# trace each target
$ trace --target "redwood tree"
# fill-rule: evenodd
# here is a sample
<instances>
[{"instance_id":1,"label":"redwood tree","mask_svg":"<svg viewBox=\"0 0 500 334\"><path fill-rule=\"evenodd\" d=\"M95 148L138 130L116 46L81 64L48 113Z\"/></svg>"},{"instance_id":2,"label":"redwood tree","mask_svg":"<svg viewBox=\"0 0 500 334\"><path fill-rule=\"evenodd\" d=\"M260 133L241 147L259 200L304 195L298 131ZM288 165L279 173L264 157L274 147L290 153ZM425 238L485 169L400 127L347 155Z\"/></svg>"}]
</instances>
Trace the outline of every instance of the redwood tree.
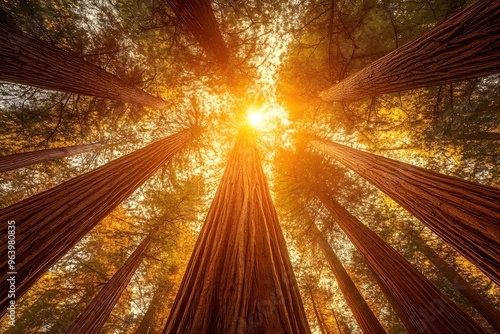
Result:
<instances>
[{"instance_id":1,"label":"redwood tree","mask_svg":"<svg viewBox=\"0 0 500 334\"><path fill-rule=\"evenodd\" d=\"M95 143L93 144L86 144L67 147L55 148L16 154L5 156L0 156L0 172L3 172L27 166L34 164L57 159L88 152L103 146L103 144Z\"/></svg>"},{"instance_id":2,"label":"redwood tree","mask_svg":"<svg viewBox=\"0 0 500 334\"><path fill-rule=\"evenodd\" d=\"M375 61L363 69L320 93L320 97L326 101L340 101L355 100L363 97L449 83L500 72L500 15L500 2L496 0L478 0L466 9L451 17L421 36Z\"/></svg>"},{"instance_id":3,"label":"redwood tree","mask_svg":"<svg viewBox=\"0 0 500 334\"><path fill-rule=\"evenodd\" d=\"M156 334L164 326L166 315L166 311L162 312L167 309L168 300L165 296L171 291L171 287L163 285L158 286L154 292L148 308L134 334Z\"/></svg>"},{"instance_id":4,"label":"redwood tree","mask_svg":"<svg viewBox=\"0 0 500 334\"><path fill-rule=\"evenodd\" d=\"M227 65L229 60L229 53L220 31L219 27L209 0L165 0L173 10L176 16L194 36L208 54L213 57L216 62L223 66Z\"/></svg>"},{"instance_id":5,"label":"redwood tree","mask_svg":"<svg viewBox=\"0 0 500 334\"><path fill-rule=\"evenodd\" d=\"M312 224L310 228L310 232L313 237L322 250L328 262L346 302L353 314L359 326L364 333L386 333L386 332L370 308L345 269L336 254L320 230L317 228L315 224Z\"/></svg>"},{"instance_id":6,"label":"redwood tree","mask_svg":"<svg viewBox=\"0 0 500 334\"><path fill-rule=\"evenodd\" d=\"M327 333L327 328L324 317L323 316L319 310L317 305L316 304L314 293L312 289L308 289L308 293L311 300L311 303L313 307L313 310L315 314L321 334L323 334Z\"/></svg>"},{"instance_id":7,"label":"redwood tree","mask_svg":"<svg viewBox=\"0 0 500 334\"><path fill-rule=\"evenodd\" d=\"M443 259L428 245L422 240L420 240L419 249L430 261L438 270L440 274L444 277L454 286L456 290L466 298L471 304L490 324L496 331L500 333L500 314L491 304L475 291L471 284L466 281L456 270Z\"/></svg>"},{"instance_id":8,"label":"redwood tree","mask_svg":"<svg viewBox=\"0 0 500 334\"><path fill-rule=\"evenodd\" d=\"M312 139L311 143L314 147L328 154L372 183L411 213L423 223L491 278L496 284L500 284L500 189L463 180L358 150L342 145L328 141Z\"/></svg>"},{"instance_id":9,"label":"redwood tree","mask_svg":"<svg viewBox=\"0 0 500 334\"><path fill-rule=\"evenodd\" d=\"M4 24L0 23L0 70L0 81L5 81L53 90L107 98L127 102L135 103L158 109L169 107L166 102L158 98L154 97L98 67L71 53L58 48L48 43L35 38Z\"/></svg>"},{"instance_id":10,"label":"redwood tree","mask_svg":"<svg viewBox=\"0 0 500 334\"><path fill-rule=\"evenodd\" d=\"M469 316L450 300L403 257L338 203L326 194L319 192L318 196L338 224L365 258L370 268L374 273L380 286L398 314L409 333L447 333L451 334L462 333L487 333Z\"/></svg>"},{"instance_id":11,"label":"redwood tree","mask_svg":"<svg viewBox=\"0 0 500 334\"><path fill-rule=\"evenodd\" d=\"M500 141L500 133L498 132L479 132L475 133L472 133L460 135L459 139L470 140L474 140L481 141L485 140L494 141Z\"/></svg>"},{"instance_id":12,"label":"redwood tree","mask_svg":"<svg viewBox=\"0 0 500 334\"><path fill-rule=\"evenodd\" d=\"M123 265L104 286L101 290L87 306L85 309L77 318L66 332L66 334L96 334L100 332L102 327L105 323L119 299L122 293L129 283L132 277L141 263L151 240L151 234L141 242L141 243L130 256Z\"/></svg>"},{"instance_id":13,"label":"redwood tree","mask_svg":"<svg viewBox=\"0 0 500 334\"><path fill-rule=\"evenodd\" d=\"M8 226L15 226L15 263L8 263L6 254L2 256L0 281L0 314L5 313L10 302L8 296L9 285L6 279L10 276L9 272L15 272L16 300L20 297L59 259L82 238L103 218L107 215L149 178L153 175L156 170L167 162L187 144L194 134L194 128L177 133L109 163L94 170L65 182L55 187L0 210L0 221L6 222L0 227L0 248L6 250L8 245ZM6 223L16 222L9 225Z\"/></svg>"},{"instance_id":14,"label":"redwood tree","mask_svg":"<svg viewBox=\"0 0 500 334\"><path fill-rule=\"evenodd\" d=\"M238 137L219 187L208 213L205 223L199 236L163 333L310 333L308 325L284 239L261 165L253 136L248 129L243 129Z\"/></svg>"}]
</instances>

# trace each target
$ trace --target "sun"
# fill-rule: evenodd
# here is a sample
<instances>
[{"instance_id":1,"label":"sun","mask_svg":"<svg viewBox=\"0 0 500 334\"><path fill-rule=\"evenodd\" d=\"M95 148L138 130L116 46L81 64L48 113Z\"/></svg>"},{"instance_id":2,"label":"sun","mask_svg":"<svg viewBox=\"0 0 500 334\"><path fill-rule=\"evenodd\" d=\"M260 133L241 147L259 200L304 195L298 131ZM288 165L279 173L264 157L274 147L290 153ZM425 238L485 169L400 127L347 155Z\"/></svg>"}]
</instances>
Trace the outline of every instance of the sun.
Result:
<instances>
[{"instance_id":1,"label":"sun","mask_svg":"<svg viewBox=\"0 0 500 334\"><path fill-rule=\"evenodd\" d=\"M259 111L251 110L248 113L247 119L249 124L253 127L256 128L261 128L264 124L264 118L265 118L263 113Z\"/></svg>"},{"instance_id":2,"label":"sun","mask_svg":"<svg viewBox=\"0 0 500 334\"><path fill-rule=\"evenodd\" d=\"M288 119L288 115L285 109L276 103L277 102L271 101L273 102L267 102L258 107L252 106L247 109L246 116L246 124L255 130L262 132L274 132L286 128L290 125L290 121Z\"/></svg>"}]
</instances>

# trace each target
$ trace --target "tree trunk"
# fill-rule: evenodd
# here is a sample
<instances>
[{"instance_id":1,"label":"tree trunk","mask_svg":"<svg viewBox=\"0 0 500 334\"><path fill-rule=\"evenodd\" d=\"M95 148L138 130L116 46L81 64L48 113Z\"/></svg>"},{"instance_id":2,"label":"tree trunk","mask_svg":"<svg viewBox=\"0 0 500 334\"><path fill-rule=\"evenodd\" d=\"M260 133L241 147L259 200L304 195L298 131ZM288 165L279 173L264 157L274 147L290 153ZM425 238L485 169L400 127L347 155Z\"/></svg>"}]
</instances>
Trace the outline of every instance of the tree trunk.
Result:
<instances>
[{"instance_id":1,"label":"tree trunk","mask_svg":"<svg viewBox=\"0 0 500 334\"><path fill-rule=\"evenodd\" d=\"M354 100L365 97L423 87L445 84L500 72L500 2L496 0L478 0L467 8L446 20L421 36L375 61L355 74L345 79L320 93L320 97L326 101L343 101Z\"/></svg>"},{"instance_id":2,"label":"tree trunk","mask_svg":"<svg viewBox=\"0 0 500 334\"><path fill-rule=\"evenodd\" d=\"M310 231L311 234L322 250L330 266L342 293L358 324L363 333L386 333L386 332L370 308L343 266L341 262L328 242L319 229L313 224Z\"/></svg>"},{"instance_id":3,"label":"tree trunk","mask_svg":"<svg viewBox=\"0 0 500 334\"><path fill-rule=\"evenodd\" d=\"M349 327L345 324L341 318L337 317L337 316L335 311L332 306L330 309L335 320L335 321L337 328L338 333L343 334L344 332L345 331L349 333L351 333L351 331Z\"/></svg>"},{"instance_id":4,"label":"tree trunk","mask_svg":"<svg viewBox=\"0 0 500 334\"><path fill-rule=\"evenodd\" d=\"M97 143L93 144L86 144L67 147L47 149L43 150L21 153L5 156L0 156L0 172L8 171L38 163L62 158L87 152L94 150L103 146L102 144Z\"/></svg>"},{"instance_id":5,"label":"tree trunk","mask_svg":"<svg viewBox=\"0 0 500 334\"><path fill-rule=\"evenodd\" d=\"M330 198L326 194L318 193L319 198L338 224L361 253L374 273L383 291L398 314L409 333L447 333L451 334L462 333L488 333L477 324L477 323L450 300L396 251L387 244L371 230L364 225L337 202Z\"/></svg>"},{"instance_id":6,"label":"tree trunk","mask_svg":"<svg viewBox=\"0 0 500 334\"><path fill-rule=\"evenodd\" d=\"M195 247L163 333L310 333L286 246L258 155L255 140L247 128L241 130L218 189Z\"/></svg>"},{"instance_id":7,"label":"tree trunk","mask_svg":"<svg viewBox=\"0 0 500 334\"><path fill-rule=\"evenodd\" d=\"M179 21L183 23L189 31L196 39L207 53L214 58L217 63L223 67L227 65L229 60L229 53L220 31L219 27L209 0L165 0L174 12Z\"/></svg>"},{"instance_id":8,"label":"tree trunk","mask_svg":"<svg viewBox=\"0 0 500 334\"><path fill-rule=\"evenodd\" d=\"M0 210L0 221L4 222L0 227L0 249L7 250L8 244L15 247L15 263L7 263L7 252L1 257L2 263L0 277L0 315L6 312L6 308L14 299L8 297L9 283L6 278L13 277L15 281L15 299L17 300L57 261L98 223L148 179L152 176L157 169L168 161L185 146L192 136L194 130L188 129L151 144L137 151L113 161L92 171L72 179L46 191Z\"/></svg>"},{"instance_id":9,"label":"tree trunk","mask_svg":"<svg viewBox=\"0 0 500 334\"><path fill-rule=\"evenodd\" d=\"M429 246L422 240L418 247L422 252L433 264L439 271L455 288L459 292L468 300L471 304L490 324L499 334L500 332L500 313L495 308L476 292L472 286L464 279L460 275L457 271L444 260Z\"/></svg>"},{"instance_id":10,"label":"tree trunk","mask_svg":"<svg viewBox=\"0 0 500 334\"><path fill-rule=\"evenodd\" d=\"M138 88L121 80L117 77L75 55L0 23L0 72L0 80L47 89L92 96L96 96L126 102L135 103L158 109L167 108L168 104L164 101L150 95Z\"/></svg>"},{"instance_id":11,"label":"tree trunk","mask_svg":"<svg viewBox=\"0 0 500 334\"><path fill-rule=\"evenodd\" d=\"M440 237L452 246L493 280L496 284L500 284L500 189L462 180L421 168L361 151L332 142L320 140L311 140L312 145L318 149L328 154L372 183L411 213Z\"/></svg>"},{"instance_id":12,"label":"tree trunk","mask_svg":"<svg viewBox=\"0 0 500 334\"><path fill-rule=\"evenodd\" d=\"M321 334L327 334L327 326L326 326L324 318L318 309L315 299L313 291L310 288L308 291L311 301L313 308L314 313L316 317Z\"/></svg>"},{"instance_id":13,"label":"tree trunk","mask_svg":"<svg viewBox=\"0 0 500 334\"><path fill-rule=\"evenodd\" d=\"M167 300L164 296L171 290L165 286L159 286L154 293L151 301L146 312L134 334L157 334L161 330L161 326L165 324L165 319L162 314L167 308Z\"/></svg>"},{"instance_id":14,"label":"tree trunk","mask_svg":"<svg viewBox=\"0 0 500 334\"><path fill-rule=\"evenodd\" d=\"M81 313L66 332L66 334L98 334L107 320L120 297L132 278L137 269L142 262L146 250L151 240L151 234L141 242L141 243L125 262L125 263L104 286L102 289L87 306L85 310Z\"/></svg>"},{"instance_id":15,"label":"tree trunk","mask_svg":"<svg viewBox=\"0 0 500 334\"><path fill-rule=\"evenodd\" d=\"M460 135L458 139L471 140L484 141L482 140L496 141L500 141L500 133L496 132L476 132L478 133L464 134Z\"/></svg>"}]
</instances>

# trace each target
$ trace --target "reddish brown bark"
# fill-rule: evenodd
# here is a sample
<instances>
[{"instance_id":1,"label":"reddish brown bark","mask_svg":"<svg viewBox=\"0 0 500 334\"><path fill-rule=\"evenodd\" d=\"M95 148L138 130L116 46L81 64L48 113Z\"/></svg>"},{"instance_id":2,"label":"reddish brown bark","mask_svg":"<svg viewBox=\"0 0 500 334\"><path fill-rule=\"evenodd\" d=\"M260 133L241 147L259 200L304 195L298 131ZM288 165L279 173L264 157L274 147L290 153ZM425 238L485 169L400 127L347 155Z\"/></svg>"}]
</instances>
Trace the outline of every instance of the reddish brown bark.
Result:
<instances>
[{"instance_id":1,"label":"reddish brown bark","mask_svg":"<svg viewBox=\"0 0 500 334\"><path fill-rule=\"evenodd\" d=\"M328 242L319 229L313 224L310 232L322 250L332 270L340 289L360 328L365 333L386 333L386 332L370 308L343 266L341 262Z\"/></svg>"},{"instance_id":2,"label":"reddish brown bark","mask_svg":"<svg viewBox=\"0 0 500 334\"><path fill-rule=\"evenodd\" d=\"M308 325L284 239L261 165L253 135L244 129L240 132L226 169L197 242L163 333L310 333Z\"/></svg>"},{"instance_id":3,"label":"reddish brown bark","mask_svg":"<svg viewBox=\"0 0 500 334\"><path fill-rule=\"evenodd\" d=\"M46 191L19 202L0 211L0 249L7 250L8 243L7 222L15 221L15 254L15 263L11 269L8 265L6 251L1 255L0 292L0 314L5 313L9 301L7 294L9 285L6 279L11 275L7 272L15 272L16 291L15 296L17 300L59 259L93 228L98 222L106 216L141 185L154 174L157 169L168 161L185 146L193 135L193 130L189 129L170 136L85 174L79 176Z\"/></svg>"},{"instance_id":4,"label":"reddish brown bark","mask_svg":"<svg viewBox=\"0 0 500 334\"><path fill-rule=\"evenodd\" d=\"M194 36L208 54L214 57L216 62L223 66L227 65L229 60L229 53L220 31L212 8L209 0L165 0L174 12L176 16Z\"/></svg>"},{"instance_id":5,"label":"reddish brown bark","mask_svg":"<svg viewBox=\"0 0 500 334\"><path fill-rule=\"evenodd\" d=\"M462 333L488 333L477 324L477 323L450 300L396 251L387 244L371 230L364 225L337 202L321 192L319 198L338 224L365 258L370 268L374 273L383 291L401 319L409 333L447 333L451 334Z\"/></svg>"},{"instance_id":6,"label":"reddish brown bark","mask_svg":"<svg viewBox=\"0 0 500 334\"><path fill-rule=\"evenodd\" d=\"M0 156L0 172L3 172L47 161L54 160L66 157L91 151L101 147L104 145L96 143L97 144L89 144L66 147L48 149L23 153L21 153L5 156Z\"/></svg>"},{"instance_id":7,"label":"reddish brown bark","mask_svg":"<svg viewBox=\"0 0 500 334\"><path fill-rule=\"evenodd\" d=\"M328 154L372 183L411 213L440 237L452 246L493 280L496 284L500 284L500 189L458 179L421 168L361 151L332 142L320 140L311 140L312 145L323 152Z\"/></svg>"},{"instance_id":8,"label":"reddish brown bark","mask_svg":"<svg viewBox=\"0 0 500 334\"><path fill-rule=\"evenodd\" d=\"M500 313L495 308L476 292L472 286L463 278L460 275L457 271L438 255L432 248L422 241L419 248L422 252L433 264L439 271L455 288L459 292L467 299L468 299L471 304L488 322L499 334L500 332Z\"/></svg>"},{"instance_id":9,"label":"reddish brown bark","mask_svg":"<svg viewBox=\"0 0 500 334\"><path fill-rule=\"evenodd\" d=\"M147 236L130 256L123 265L104 286L101 290L87 306L85 309L77 318L66 332L66 334L98 334L107 320L123 292L129 283L138 267L142 262L145 252L149 245L151 240L151 236Z\"/></svg>"},{"instance_id":10,"label":"reddish brown bark","mask_svg":"<svg viewBox=\"0 0 500 334\"><path fill-rule=\"evenodd\" d=\"M153 108L160 109L169 107L166 102L150 95L138 88L121 80L117 77L75 55L0 23L0 81L5 81L48 89L91 96L95 96L139 104Z\"/></svg>"},{"instance_id":11,"label":"reddish brown bark","mask_svg":"<svg viewBox=\"0 0 500 334\"><path fill-rule=\"evenodd\" d=\"M343 101L354 100L369 96L449 83L500 72L500 15L500 2L496 0L478 0L464 10L446 20L418 38L393 51L354 74L320 93L320 97L326 101Z\"/></svg>"}]
</instances>

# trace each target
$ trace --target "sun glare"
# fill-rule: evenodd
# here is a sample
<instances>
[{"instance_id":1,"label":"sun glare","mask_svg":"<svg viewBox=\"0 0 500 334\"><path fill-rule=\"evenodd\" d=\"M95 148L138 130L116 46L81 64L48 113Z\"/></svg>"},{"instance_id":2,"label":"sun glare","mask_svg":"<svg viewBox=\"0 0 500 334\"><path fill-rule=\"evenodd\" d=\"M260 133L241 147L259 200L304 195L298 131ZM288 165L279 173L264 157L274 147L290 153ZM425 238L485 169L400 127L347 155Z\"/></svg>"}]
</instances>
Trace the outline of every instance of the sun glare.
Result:
<instances>
[{"instance_id":1,"label":"sun glare","mask_svg":"<svg viewBox=\"0 0 500 334\"><path fill-rule=\"evenodd\" d=\"M261 128L264 124L264 116L262 112L256 111L249 111L248 116L248 122L252 127L257 128Z\"/></svg>"},{"instance_id":2,"label":"sun glare","mask_svg":"<svg viewBox=\"0 0 500 334\"><path fill-rule=\"evenodd\" d=\"M286 128L290 125L286 111L280 106L274 102L268 102L259 107L251 107L247 109L246 118L246 123L250 126L256 130L260 132L273 132L280 131Z\"/></svg>"}]
</instances>

